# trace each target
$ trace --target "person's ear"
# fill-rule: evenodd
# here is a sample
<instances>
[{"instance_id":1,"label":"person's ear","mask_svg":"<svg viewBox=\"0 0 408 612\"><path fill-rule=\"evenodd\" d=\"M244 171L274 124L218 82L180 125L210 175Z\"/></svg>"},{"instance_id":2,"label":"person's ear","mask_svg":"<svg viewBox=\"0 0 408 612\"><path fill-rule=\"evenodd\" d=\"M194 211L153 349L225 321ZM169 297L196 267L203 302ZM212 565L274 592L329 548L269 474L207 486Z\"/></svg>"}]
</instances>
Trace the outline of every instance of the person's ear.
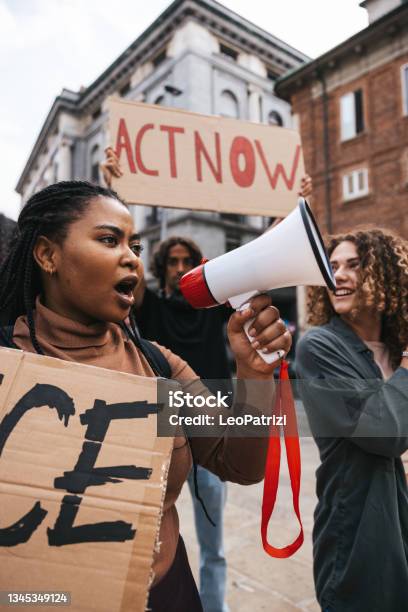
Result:
<instances>
[{"instance_id":1,"label":"person's ear","mask_svg":"<svg viewBox=\"0 0 408 612\"><path fill-rule=\"evenodd\" d=\"M51 275L57 271L57 262L58 258L56 253L57 247L56 243L44 236L39 236L35 244L33 251L33 256L40 269L44 272Z\"/></svg>"}]
</instances>

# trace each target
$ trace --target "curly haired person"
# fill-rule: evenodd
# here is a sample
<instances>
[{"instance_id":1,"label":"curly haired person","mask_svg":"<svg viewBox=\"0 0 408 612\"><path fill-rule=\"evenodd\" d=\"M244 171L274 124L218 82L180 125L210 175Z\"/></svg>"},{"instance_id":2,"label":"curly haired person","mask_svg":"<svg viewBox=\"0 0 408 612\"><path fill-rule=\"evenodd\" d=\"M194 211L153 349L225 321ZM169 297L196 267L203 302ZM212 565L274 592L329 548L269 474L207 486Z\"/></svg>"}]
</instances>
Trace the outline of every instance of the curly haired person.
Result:
<instances>
[{"instance_id":1,"label":"curly haired person","mask_svg":"<svg viewBox=\"0 0 408 612\"><path fill-rule=\"evenodd\" d=\"M329 240L327 247L337 286L335 293L319 287L309 289L309 321L314 325L297 344L297 365L300 391L311 429L319 450L321 464L316 472L318 501L313 532L315 585L318 600L324 612L401 612L407 609L408 593L408 498L407 483L401 456L408 447L408 243L390 232L379 229L368 229L335 236Z\"/></svg>"}]
</instances>

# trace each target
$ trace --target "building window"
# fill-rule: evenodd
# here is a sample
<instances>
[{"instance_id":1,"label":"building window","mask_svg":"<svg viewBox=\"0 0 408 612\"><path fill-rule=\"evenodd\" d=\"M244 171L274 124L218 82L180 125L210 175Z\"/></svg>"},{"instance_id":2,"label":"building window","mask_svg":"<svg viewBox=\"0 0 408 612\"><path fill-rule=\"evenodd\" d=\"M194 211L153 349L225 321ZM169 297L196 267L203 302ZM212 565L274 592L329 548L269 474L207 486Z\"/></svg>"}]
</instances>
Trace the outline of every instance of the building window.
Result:
<instances>
[{"instance_id":1,"label":"building window","mask_svg":"<svg viewBox=\"0 0 408 612\"><path fill-rule=\"evenodd\" d=\"M263 98L261 94L260 94L258 99L259 109L259 121L262 122L263 122Z\"/></svg>"},{"instance_id":2,"label":"building window","mask_svg":"<svg viewBox=\"0 0 408 612\"><path fill-rule=\"evenodd\" d=\"M402 185L403 185L408 188L408 148L405 148L402 152L400 156L401 178Z\"/></svg>"},{"instance_id":3,"label":"building window","mask_svg":"<svg viewBox=\"0 0 408 612\"><path fill-rule=\"evenodd\" d=\"M402 93L403 115L408 115L408 64L406 64L401 67L401 77Z\"/></svg>"},{"instance_id":4,"label":"building window","mask_svg":"<svg viewBox=\"0 0 408 612\"><path fill-rule=\"evenodd\" d=\"M353 171L347 174L343 175L343 197L344 201L347 201L362 197L368 194L369 190L368 185L368 172L367 168L361 168Z\"/></svg>"},{"instance_id":5,"label":"building window","mask_svg":"<svg viewBox=\"0 0 408 612\"><path fill-rule=\"evenodd\" d=\"M94 120L98 119L101 115L101 107L98 107L92 114L92 116L93 120Z\"/></svg>"},{"instance_id":6,"label":"building window","mask_svg":"<svg viewBox=\"0 0 408 612\"><path fill-rule=\"evenodd\" d=\"M166 49L164 49L154 58L152 62L154 66L154 67L158 67L160 64L164 62L167 56L167 52Z\"/></svg>"},{"instance_id":7,"label":"building window","mask_svg":"<svg viewBox=\"0 0 408 612\"><path fill-rule=\"evenodd\" d=\"M99 172L100 156L100 149L99 145L94 145L91 151L90 165L91 167L91 182L99 184L100 180Z\"/></svg>"},{"instance_id":8,"label":"building window","mask_svg":"<svg viewBox=\"0 0 408 612\"><path fill-rule=\"evenodd\" d=\"M224 90L221 95L220 100L220 115L224 117L237 118L239 117L239 108L238 101L236 97L232 92L228 90Z\"/></svg>"},{"instance_id":9,"label":"building window","mask_svg":"<svg viewBox=\"0 0 408 612\"><path fill-rule=\"evenodd\" d=\"M220 213L220 218L225 221L228 221L236 223L245 223L245 215L242 215L234 213Z\"/></svg>"},{"instance_id":10,"label":"building window","mask_svg":"<svg viewBox=\"0 0 408 612\"><path fill-rule=\"evenodd\" d=\"M130 91L131 87L130 82L129 80L125 85L123 85L119 91L119 93L121 97L125 97Z\"/></svg>"},{"instance_id":11,"label":"building window","mask_svg":"<svg viewBox=\"0 0 408 612\"><path fill-rule=\"evenodd\" d=\"M234 49L222 43L220 43L219 48L221 54L235 61L237 60L238 56L238 52Z\"/></svg>"},{"instance_id":12,"label":"building window","mask_svg":"<svg viewBox=\"0 0 408 612\"><path fill-rule=\"evenodd\" d=\"M233 230L227 230L225 234L225 252L228 252L237 248L241 246L241 237L239 231Z\"/></svg>"},{"instance_id":13,"label":"building window","mask_svg":"<svg viewBox=\"0 0 408 612\"><path fill-rule=\"evenodd\" d=\"M272 81L276 81L279 77L279 74L270 69L268 69L267 72L267 78Z\"/></svg>"},{"instance_id":14,"label":"building window","mask_svg":"<svg viewBox=\"0 0 408 612\"><path fill-rule=\"evenodd\" d=\"M165 100L165 96L163 95L159 95L154 102L155 105L163 105Z\"/></svg>"},{"instance_id":15,"label":"building window","mask_svg":"<svg viewBox=\"0 0 408 612\"><path fill-rule=\"evenodd\" d=\"M351 92L344 95L340 99L340 111L341 133L341 140L344 141L352 138L364 131L363 104L363 93L361 89Z\"/></svg>"},{"instance_id":16,"label":"building window","mask_svg":"<svg viewBox=\"0 0 408 612\"><path fill-rule=\"evenodd\" d=\"M161 222L162 214L162 209L159 207L150 207L149 213L146 215L145 220L146 226L156 225L157 224Z\"/></svg>"},{"instance_id":17,"label":"building window","mask_svg":"<svg viewBox=\"0 0 408 612\"><path fill-rule=\"evenodd\" d=\"M281 127L283 126L283 120L280 114L276 111L273 110L269 113L268 118L268 123L269 125L273 125Z\"/></svg>"}]
</instances>

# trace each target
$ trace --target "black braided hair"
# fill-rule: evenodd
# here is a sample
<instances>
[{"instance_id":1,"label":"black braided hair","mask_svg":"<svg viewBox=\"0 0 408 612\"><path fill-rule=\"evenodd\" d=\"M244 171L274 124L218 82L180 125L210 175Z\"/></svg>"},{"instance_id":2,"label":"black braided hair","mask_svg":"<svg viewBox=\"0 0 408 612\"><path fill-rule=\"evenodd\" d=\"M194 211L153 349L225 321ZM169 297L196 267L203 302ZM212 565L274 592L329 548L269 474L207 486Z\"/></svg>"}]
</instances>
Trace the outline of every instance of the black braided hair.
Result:
<instances>
[{"instance_id":1,"label":"black braided hair","mask_svg":"<svg viewBox=\"0 0 408 612\"><path fill-rule=\"evenodd\" d=\"M10 219L4 215L0 213L0 266L6 258L9 251L13 236L17 226L16 222Z\"/></svg>"},{"instance_id":2,"label":"black braided hair","mask_svg":"<svg viewBox=\"0 0 408 612\"><path fill-rule=\"evenodd\" d=\"M28 323L31 341L37 353L44 354L36 336L33 313L36 298L42 291L40 271L33 257L33 250L38 237L42 235L53 240L58 240L62 243L66 237L69 226L80 217L94 198L103 197L113 198L126 205L113 190L82 181L64 181L49 186L32 196L21 211L17 224L17 230L7 256L0 269L0 325L12 326L20 315L26 315Z\"/></svg>"}]
</instances>

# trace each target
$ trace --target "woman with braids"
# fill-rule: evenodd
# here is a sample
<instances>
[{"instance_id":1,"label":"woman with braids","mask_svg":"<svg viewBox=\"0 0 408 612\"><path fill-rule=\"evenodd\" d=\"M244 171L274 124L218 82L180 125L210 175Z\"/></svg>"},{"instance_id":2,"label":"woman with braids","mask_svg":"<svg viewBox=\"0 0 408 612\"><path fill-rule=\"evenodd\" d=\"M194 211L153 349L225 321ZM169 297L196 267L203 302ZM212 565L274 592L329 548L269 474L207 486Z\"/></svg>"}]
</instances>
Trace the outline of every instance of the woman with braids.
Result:
<instances>
[{"instance_id":1,"label":"woman with braids","mask_svg":"<svg viewBox=\"0 0 408 612\"><path fill-rule=\"evenodd\" d=\"M408 492L401 456L408 448L408 244L402 239L381 229L369 229L333 237L328 244L328 250L337 285L334 293L321 288L310 288L309 302L310 322L317 326L310 329L297 345L297 367L299 387L313 435L319 449L321 464L317 471L317 503L313 535L314 547L314 575L318 601L324 611L359 612L402 612L408 609Z\"/></svg>"},{"instance_id":2,"label":"woman with braids","mask_svg":"<svg viewBox=\"0 0 408 612\"><path fill-rule=\"evenodd\" d=\"M149 377L159 374L157 363L138 336L130 311L134 300L133 291L138 279L141 246L128 209L114 191L82 182L62 182L46 188L30 198L21 212L18 222L18 234L0 273L0 313L7 327L6 337L12 335L13 345L21 349L62 359ZM217 474L222 479L248 484L261 480L263 476L267 444L267 438L244 439L232 436L227 427L222 438L192 438L189 445L184 437L175 437L159 539L161 546L153 562L154 580L150 593L149 606L154 612L197 612L202 610L201 604L179 532L175 503L192 464L192 460ZM269 298L264 295L251 299L251 306L243 313L233 313L228 324L229 340L236 359L238 383L233 410L238 411L255 402L258 391L246 384L245 379L257 380L260 395L268 402L273 392L273 371L277 364L267 365L248 342L243 326L248 319L254 317L255 340L267 351L281 350L283 355L290 349L290 338ZM157 346L152 353L163 355L173 377L188 386L190 392L205 393L205 388L188 364L167 349ZM124 323L130 315L130 326Z\"/></svg>"}]
</instances>

